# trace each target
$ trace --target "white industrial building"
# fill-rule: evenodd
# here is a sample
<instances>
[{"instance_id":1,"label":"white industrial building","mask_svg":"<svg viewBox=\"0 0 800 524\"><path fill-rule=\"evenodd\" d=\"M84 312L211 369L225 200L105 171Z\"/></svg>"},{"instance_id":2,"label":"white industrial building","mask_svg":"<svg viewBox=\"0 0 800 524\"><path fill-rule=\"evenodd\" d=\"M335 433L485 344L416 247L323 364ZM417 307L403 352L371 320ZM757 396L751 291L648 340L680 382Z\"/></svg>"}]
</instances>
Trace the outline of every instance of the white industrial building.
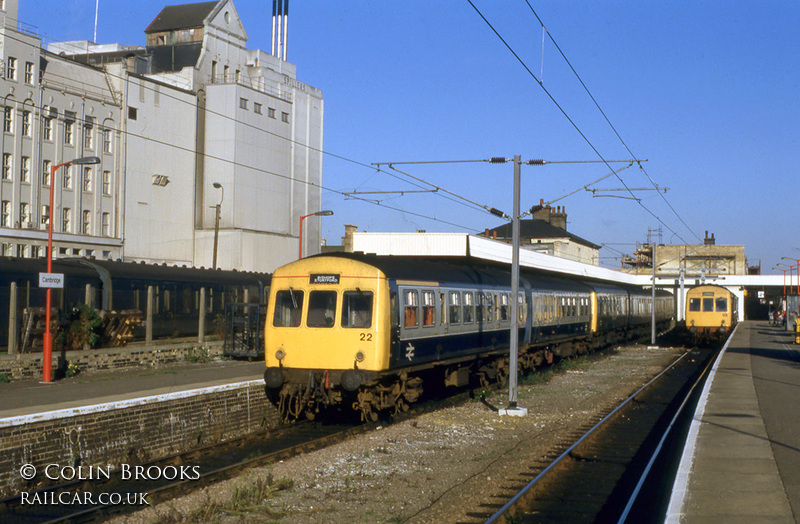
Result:
<instances>
[{"instance_id":1,"label":"white industrial building","mask_svg":"<svg viewBox=\"0 0 800 524\"><path fill-rule=\"evenodd\" d=\"M247 35L232 0L223 0L165 7L145 30L146 46L100 45L87 41L52 44L45 51L39 38L17 27L18 3L26 0L0 0L2 71L0 90L4 107L0 193L0 244L3 256L46 257L50 189L54 192L54 256L88 256L212 268L215 236L218 240L217 268L268 271L297 257L300 217L321 209L323 102L321 91L297 80L295 66L286 61L286 32L273 33L273 52L246 49ZM304 254L319 251L320 229L318 220L304 223ZM64 166L50 179L50 166L87 156L100 156L100 164ZM220 219L216 232L217 205Z\"/></svg>"}]
</instances>

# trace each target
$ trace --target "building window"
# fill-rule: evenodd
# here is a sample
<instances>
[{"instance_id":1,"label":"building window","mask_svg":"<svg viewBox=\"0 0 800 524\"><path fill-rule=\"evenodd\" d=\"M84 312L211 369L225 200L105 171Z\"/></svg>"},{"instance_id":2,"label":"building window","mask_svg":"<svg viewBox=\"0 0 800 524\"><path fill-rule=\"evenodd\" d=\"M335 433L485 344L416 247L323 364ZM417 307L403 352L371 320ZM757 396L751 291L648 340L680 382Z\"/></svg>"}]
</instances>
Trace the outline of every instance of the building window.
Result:
<instances>
[{"instance_id":1,"label":"building window","mask_svg":"<svg viewBox=\"0 0 800 524\"><path fill-rule=\"evenodd\" d=\"M108 213L102 213L102 236L110 236L110 214Z\"/></svg>"},{"instance_id":2,"label":"building window","mask_svg":"<svg viewBox=\"0 0 800 524\"><path fill-rule=\"evenodd\" d=\"M211 68L211 83L216 83L216 77L218 73L218 65L217 61L212 61Z\"/></svg>"},{"instance_id":3,"label":"building window","mask_svg":"<svg viewBox=\"0 0 800 524\"><path fill-rule=\"evenodd\" d=\"M70 232L71 226L71 208L64 208L62 212L62 232Z\"/></svg>"},{"instance_id":4,"label":"building window","mask_svg":"<svg viewBox=\"0 0 800 524\"><path fill-rule=\"evenodd\" d=\"M20 180L23 182L30 183L30 164L31 160L30 157L23 156L21 159L21 170L20 174L21 174Z\"/></svg>"},{"instance_id":5,"label":"building window","mask_svg":"<svg viewBox=\"0 0 800 524\"><path fill-rule=\"evenodd\" d=\"M246 110L248 107L248 100L244 98L240 98L239 107L242 109Z\"/></svg>"},{"instance_id":6,"label":"building window","mask_svg":"<svg viewBox=\"0 0 800 524\"><path fill-rule=\"evenodd\" d=\"M73 134L74 136L74 122L70 121L65 121L64 143L68 145L72 145L74 139Z\"/></svg>"},{"instance_id":7,"label":"building window","mask_svg":"<svg viewBox=\"0 0 800 524\"><path fill-rule=\"evenodd\" d=\"M2 178L6 180L11 180L13 171L13 157L11 153L3 153L3 169Z\"/></svg>"},{"instance_id":8,"label":"building window","mask_svg":"<svg viewBox=\"0 0 800 524\"><path fill-rule=\"evenodd\" d=\"M103 151L106 153L111 153L112 137L111 129L105 128L103 131Z\"/></svg>"},{"instance_id":9,"label":"building window","mask_svg":"<svg viewBox=\"0 0 800 524\"><path fill-rule=\"evenodd\" d=\"M25 67L25 83L29 85L33 85L33 63L29 62L26 62Z\"/></svg>"},{"instance_id":10,"label":"building window","mask_svg":"<svg viewBox=\"0 0 800 524\"><path fill-rule=\"evenodd\" d=\"M51 182L51 166L52 164L50 160L43 160L42 186L50 186Z\"/></svg>"},{"instance_id":11,"label":"building window","mask_svg":"<svg viewBox=\"0 0 800 524\"><path fill-rule=\"evenodd\" d=\"M22 227L29 227L31 222L30 205L29 203L24 203L24 202L20 204L20 220L22 224Z\"/></svg>"},{"instance_id":12,"label":"building window","mask_svg":"<svg viewBox=\"0 0 800 524\"><path fill-rule=\"evenodd\" d=\"M72 189L72 165L70 165L65 168L63 178L63 187L66 189Z\"/></svg>"},{"instance_id":13,"label":"building window","mask_svg":"<svg viewBox=\"0 0 800 524\"><path fill-rule=\"evenodd\" d=\"M43 121L43 136L45 140L52 141L53 131L53 118L49 117L45 117Z\"/></svg>"},{"instance_id":14,"label":"building window","mask_svg":"<svg viewBox=\"0 0 800 524\"><path fill-rule=\"evenodd\" d=\"M111 195L111 171L103 171L102 178L102 191L104 195Z\"/></svg>"},{"instance_id":15,"label":"building window","mask_svg":"<svg viewBox=\"0 0 800 524\"><path fill-rule=\"evenodd\" d=\"M268 107L268 116L271 118L276 118L276 111L275 109L270 107L269 109Z\"/></svg>"},{"instance_id":16,"label":"building window","mask_svg":"<svg viewBox=\"0 0 800 524\"><path fill-rule=\"evenodd\" d=\"M30 137L31 135L31 112L27 110L22 110L22 135Z\"/></svg>"},{"instance_id":17,"label":"building window","mask_svg":"<svg viewBox=\"0 0 800 524\"><path fill-rule=\"evenodd\" d=\"M91 211L87 210L83 210L82 215L82 225L81 232L87 235L91 233Z\"/></svg>"},{"instance_id":18,"label":"building window","mask_svg":"<svg viewBox=\"0 0 800 524\"><path fill-rule=\"evenodd\" d=\"M3 227L11 227L11 201L3 200L0 204L0 222Z\"/></svg>"},{"instance_id":19,"label":"building window","mask_svg":"<svg viewBox=\"0 0 800 524\"><path fill-rule=\"evenodd\" d=\"M5 241L2 245L2 252L3 256L8 256L8 257L12 256L12 244L10 243L5 243Z\"/></svg>"},{"instance_id":20,"label":"building window","mask_svg":"<svg viewBox=\"0 0 800 524\"><path fill-rule=\"evenodd\" d=\"M84 134L84 148L89 150L93 149L93 120L91 117L87 117L84 124L83 128Z\"/></svg>"},{"instance_id":21,"label":"building window","mask_svg":"<svg viewBox=\"0 0 800 524\"><path fill-rule=\"evenodd\" d=\"M285 112L282 112L282 122L287 123L289 123L289 113Z\"/></svg>"},{"instance_id":22,"label":"building window","mask_svg":"<svg viewBox=\"0 0 800 524\"><path fill-rule=\"evenodd\" d=\"M13 113L14 109L10 106L6 106L4 113L4 132L9 133L13 133Z\"/></svg>"},{"instance_id":23,"label":"building window","mask_svg":"<svg viewBox=\"0 0 800 524\"><path fill-rule=\"evenodd\" d=\"M31 250L31 257L34 258L44 258L42 246L34 245Z\"/></svg>"},{"instance_id":24,"label":"building window","mask_svg":"<svg viewBox=\"0 0 800 524\"><path fill-rule=\"evenodd\" d=\"M17 59L13 57L9 57L7 63L6 78L9 80L16 80L17 68Z\"/></svg>"},{"instance_id":25,"label":"building window","mask_svg":"<svg viewBox=\"0 0 800 524\"><path fill-rule=\"evenodd\" d=\"M83 192L91 192L93 184L92 183L92 168L85 166L83 174Z\"/></svg>"},{"instance_id":26,"label":"building window","mask_svg":"<svg viewBox=\"0 0 800 524\"><path fill-rule=\"evenodd\" d=\"M47 229L49 223L50 215L50 210L49 205L42 205L42 212L41 210L42 216L41 223L42 229Z\"/></svg>"},{"instance_id":27,"label":"building window","mask_svg":"<svg viewBox=\"0 0 800 524\"><path fill-rule=\"evenodd\" d=\"M128 107L128 119L136 121L138 116L138 112L137 108L132 107Z\"/></svg>"},{"instance_id":28,"label":"building window","mask_svg":"<svg viewBox=\"0 0 800 524\"><path fill-rule=\"evenodd\" d=\"M254 112L257 114L262 114L262 104L258 103L254 103Z\"/></svg>"}]
</instances>

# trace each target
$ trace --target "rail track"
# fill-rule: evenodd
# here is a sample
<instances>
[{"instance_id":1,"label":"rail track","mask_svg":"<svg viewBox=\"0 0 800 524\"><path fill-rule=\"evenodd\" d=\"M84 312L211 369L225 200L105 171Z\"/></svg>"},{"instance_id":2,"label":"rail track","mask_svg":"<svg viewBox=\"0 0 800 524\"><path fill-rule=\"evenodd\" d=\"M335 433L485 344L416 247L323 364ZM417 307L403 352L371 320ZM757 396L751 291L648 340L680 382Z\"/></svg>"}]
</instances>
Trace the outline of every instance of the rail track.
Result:
<instances>
[{"instance_id":1,"label":"rail track","mask_svg":"<svg viewBox=\"0 0 800 524\"><path fill-rule=\"evenodd\" d=\"M685 408L694 404L718 349L695 349L684 355L585 431L563 438L558 450L542 462L530 465L530 481L509 498L502 501L490 501L482 506L488 510L495 508L497 512L484 514L486 523L582 522L662 522L675 467L674 454L680 448L692 411Z\"/></svg>"}]
</instances>

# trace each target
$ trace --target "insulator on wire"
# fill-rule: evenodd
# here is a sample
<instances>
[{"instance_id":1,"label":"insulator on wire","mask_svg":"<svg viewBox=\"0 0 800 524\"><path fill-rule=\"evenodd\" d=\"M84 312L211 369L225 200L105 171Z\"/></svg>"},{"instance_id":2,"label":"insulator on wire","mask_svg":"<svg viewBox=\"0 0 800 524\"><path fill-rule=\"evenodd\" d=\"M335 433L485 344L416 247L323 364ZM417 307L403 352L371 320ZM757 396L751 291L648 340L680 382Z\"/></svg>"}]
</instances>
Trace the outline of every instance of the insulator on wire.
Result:
<instances>
[{"instance_id":1,"label":"insulator on wire","mask_svg":"<svg viewBox=\"0 0 800 524\"><path fill-rule=\"evenodd\" d=\"M542 159L533 159L535 160L530 160L527 162L529 166L530 165L545 165L546 163L546 161Z\"/></svg>"},{"instance_id":2,"label":"insulator on wire","mask_svg":"<svg viewBox=\"0 0 800 524\"><path fill-rule=\"evenodd\" d=\"M500 164L507 163L508 159L503 157L492 157L489 161L490 163L495 164Z\"/></svg>"},{"instance_id":3,"label":"insulator on wire","mask_svg":"<svg viewBox=\"0 0 800 524\"><path fill-rule=\"evenodd\" d=\"M495 208L492 208L489 210L490 214L491 214L498 217L503 218L505 217L505 214L501 211Z\"/></svg>"}]
</instances>

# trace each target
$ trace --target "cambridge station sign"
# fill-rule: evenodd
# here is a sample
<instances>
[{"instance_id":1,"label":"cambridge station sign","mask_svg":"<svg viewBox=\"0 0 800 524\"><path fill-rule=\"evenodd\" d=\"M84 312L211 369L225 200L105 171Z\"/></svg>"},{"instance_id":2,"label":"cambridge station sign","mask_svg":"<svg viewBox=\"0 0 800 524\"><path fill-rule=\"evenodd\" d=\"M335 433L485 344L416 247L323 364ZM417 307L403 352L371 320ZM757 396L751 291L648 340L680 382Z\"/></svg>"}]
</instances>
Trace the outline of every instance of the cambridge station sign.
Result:
<instances>
[{"instance_id":1,"label":"cambridge station sign","mask_svg":"<svg viewBox=\"0 0 800 524\"><path fill-rule=\"evenodd\" d=\"M60 289L64 287L64 273L39 273L39 288L58 288Z\"/></svg>"}]
</instances>

